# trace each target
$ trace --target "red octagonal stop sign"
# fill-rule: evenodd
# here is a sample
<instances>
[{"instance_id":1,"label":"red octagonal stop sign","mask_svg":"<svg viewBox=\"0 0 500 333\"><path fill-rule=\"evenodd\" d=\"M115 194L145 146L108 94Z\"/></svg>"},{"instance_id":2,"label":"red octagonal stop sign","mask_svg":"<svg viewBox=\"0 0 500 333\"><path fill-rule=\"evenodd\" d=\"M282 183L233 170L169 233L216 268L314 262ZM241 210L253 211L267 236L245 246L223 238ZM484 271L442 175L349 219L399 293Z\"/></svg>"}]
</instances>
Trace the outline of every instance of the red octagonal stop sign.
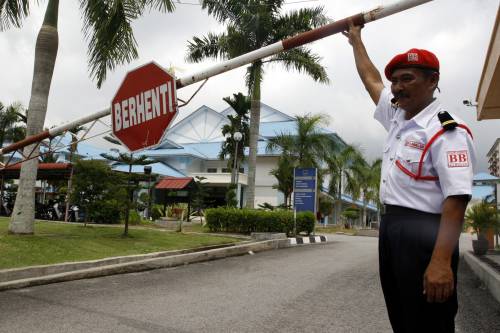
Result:
<instances>
[{"instance_id":1,"label":"red octagonal stop sign","mask_svg":"<svg viewBox=\"0 0 500 333\"><path fill-rule=\"evenodd\" d=\"M167 129L177 113L176 88L175 78L153 61L128 73L122 83L112 101L111 109L113 133L131 152L154 146L160 143Z\"/></svg>"}]
</instances>

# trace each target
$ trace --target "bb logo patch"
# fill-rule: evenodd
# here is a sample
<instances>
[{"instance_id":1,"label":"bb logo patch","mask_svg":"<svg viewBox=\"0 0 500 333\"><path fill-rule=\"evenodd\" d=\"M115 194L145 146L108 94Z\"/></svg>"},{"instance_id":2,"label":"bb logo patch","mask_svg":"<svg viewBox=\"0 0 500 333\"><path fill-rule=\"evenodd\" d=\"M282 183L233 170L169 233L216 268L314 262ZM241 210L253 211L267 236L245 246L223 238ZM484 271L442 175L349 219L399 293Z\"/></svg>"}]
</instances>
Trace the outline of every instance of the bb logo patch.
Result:
<instances>
[{"instance_id":1,"label":"bb logo patch","mask_svg":"<svg viewBox=\"0 0 500 333\"><path fill-rule=\"evenodd\" d=\"M418 53L409 53L407 54L408 60L406 61L411 62L416 62L420 61L418 59Z\"/></svg>"},{"instance_id":2,"label":"bb logo patch","mask_svg":"<svg viewBox=\"0 0 500 333\"><path fill-rule=\"evenodd\" d=\"M464 150L462 151L448 151L447 154L448 167L450 168L457 167L468 167L469 165L468 151Z\"/></svg>"}]
</instances>

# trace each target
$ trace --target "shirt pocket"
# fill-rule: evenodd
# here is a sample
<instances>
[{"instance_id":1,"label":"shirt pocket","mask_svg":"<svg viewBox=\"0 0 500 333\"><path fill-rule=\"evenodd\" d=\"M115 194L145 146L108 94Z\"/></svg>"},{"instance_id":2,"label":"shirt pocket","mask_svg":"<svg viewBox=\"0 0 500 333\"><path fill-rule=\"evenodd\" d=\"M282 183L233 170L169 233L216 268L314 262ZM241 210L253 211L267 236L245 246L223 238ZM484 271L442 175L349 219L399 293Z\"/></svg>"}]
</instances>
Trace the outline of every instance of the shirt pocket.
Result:
<instances>
[{"instance_id":1,"label":"shirt pocket","mask_svg":"<svg viewBox=\"0 0 500 333\"><path fill-rule=\"evenodd\" d=\"M401 147L396 154L396 161L397 167L395 170L396 174L397 172L396 181L402 184L407 185L411 184L414 180L413 175L417 175L420 160L422 151L415 149L407 147Z\"/></svg>"}]
</instances>

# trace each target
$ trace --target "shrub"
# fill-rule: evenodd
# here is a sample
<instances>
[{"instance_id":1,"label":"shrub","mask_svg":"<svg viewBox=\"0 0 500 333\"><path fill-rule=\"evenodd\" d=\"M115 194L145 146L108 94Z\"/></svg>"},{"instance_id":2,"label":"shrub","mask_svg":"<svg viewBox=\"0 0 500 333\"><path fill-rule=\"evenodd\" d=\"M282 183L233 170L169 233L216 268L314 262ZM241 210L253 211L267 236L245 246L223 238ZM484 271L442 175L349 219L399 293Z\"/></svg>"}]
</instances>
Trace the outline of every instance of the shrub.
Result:
<instances>
[{"instance_id":1,"label":"shrub","mask_svg":"<svg viewBox=\"0 0 500 333\"><path fill-rule=\"evenodd\" d=\"M219 208L213 208L205 210L205 216L207 225L212 232L228 232L248 234L252 232L283 232L289 235L293 234L294 224L293 212L286 210L280 210L268 211L249 209L240 209L221 207ZM309 234L314 230L315 222L315 218L313 212L302 212L297 214L297 233L304 232Z\"/></svg>"},{"instance_id":2,"label":"shrub","mask_svg":"<svg viewBox=\"0 0 500 333\"><path fill-rule=\"evenodd\" d=\"M120 219L122 215L123 204L116 200L112 199L110 200L96 201L88 211L88 216L87 220L97 223L101 223L110 224L120 223Z\"/></svg>"},{"instance_id":3,"label":"shrub","mask_svg":"<svg viewBox=\"0 0 500 333\"><path fill-rule=\"evenodd\" d=\"M153 220L154 221L160 219L163 215L163 211L161 206L159 205L155 205L152 207L151 216Z\"/></svg>"},{"instance_id":4,"label":"shrub","mask_svg":"<svg viewBox=\"0 0 500 333\"><path fill-rule=\"evenodd\" d=\"M132 225L139 225L141 222L141 217L138 212L135 209L131 209L129 212L129 224Z\"/></svg>"},{"instance_id":5,"label":"shrub","mask_svg":"<svg viewBox=\"0 0 500 333\"><path fill-rule=\"evenodd\" d=\"M308 212L301 212L297 214L297 230L298 232L305 231L308 235L314 231L315 221L316 220L314 215L312 212L306 211Z\"/></svg>"}]
</instances>

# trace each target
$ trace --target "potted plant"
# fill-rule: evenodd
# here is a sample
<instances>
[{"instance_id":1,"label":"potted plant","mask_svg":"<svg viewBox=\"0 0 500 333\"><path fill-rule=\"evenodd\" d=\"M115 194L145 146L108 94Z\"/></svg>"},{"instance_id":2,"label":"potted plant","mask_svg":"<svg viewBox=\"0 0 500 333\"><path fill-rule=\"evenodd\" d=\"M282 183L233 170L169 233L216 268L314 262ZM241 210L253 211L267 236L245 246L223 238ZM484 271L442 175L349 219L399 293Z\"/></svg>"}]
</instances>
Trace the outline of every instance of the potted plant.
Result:
<instances>
[{"instance_id":1,"label":"potted plant","mask_svg":"<svg viewBox=\"0 0 500 333\"><path fill-rule=\"evenodd\" d=\"M485 202L481 202L473 205L468 209L465 215L466 225L472 228L473 232L477 234L477 240L473 240L473 250L476 255L483 255L487 253L488 247L488 241L485 236L486 230L494 226L497 222L497 213L494 206Z\"/></svg>"}]
</instances>

